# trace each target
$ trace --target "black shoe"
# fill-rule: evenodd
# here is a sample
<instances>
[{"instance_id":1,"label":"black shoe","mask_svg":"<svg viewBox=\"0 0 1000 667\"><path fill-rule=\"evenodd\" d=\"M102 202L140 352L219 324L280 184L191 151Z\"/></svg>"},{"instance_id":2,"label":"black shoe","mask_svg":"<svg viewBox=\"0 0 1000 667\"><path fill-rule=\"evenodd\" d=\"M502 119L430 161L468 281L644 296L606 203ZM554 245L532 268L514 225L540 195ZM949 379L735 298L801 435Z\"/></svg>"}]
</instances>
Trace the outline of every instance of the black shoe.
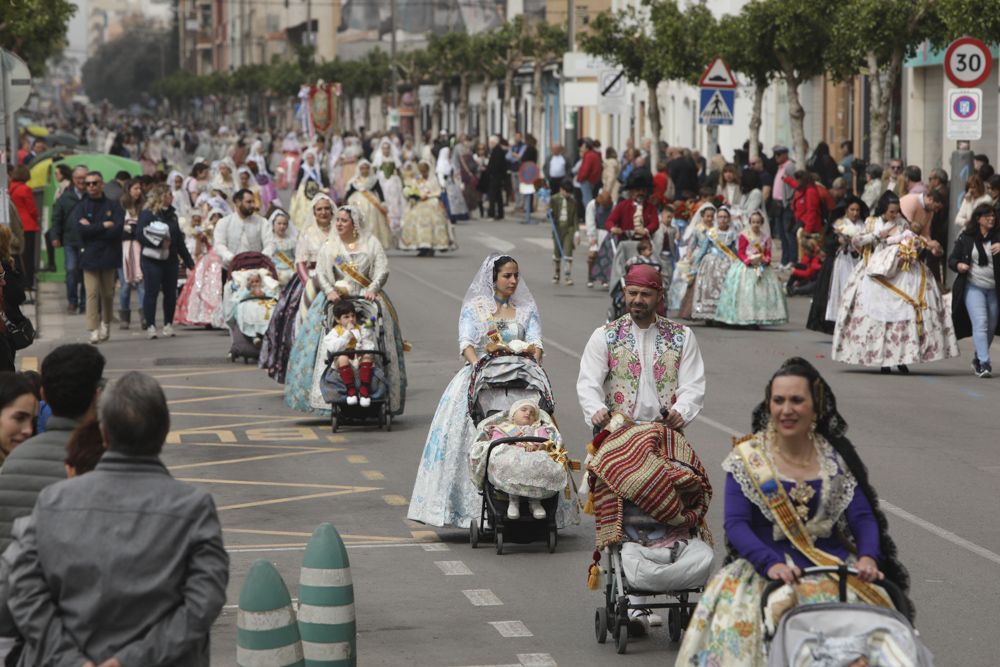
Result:
<instances>
[{"instance_id":1,"label":"black shoe","mask_svg":"<svg viewBox=\"0 0 1000 667\"><path fill-rule=\"evenodd\" d=\"M897 366L898 371L902 374L909 374L910 372L907 366L902 364L901 364Z\"/></svg>"},{"instance_id":2,"label":"black shoe","mask_svg":"<svg viewBox=\"0 0 1000 667\"><path fill-rule=\"evenodd\" d=\"M981 369L981 365L979 360L977 356L974 356L972 362L972 366L974 373L977 377L980 377Z\"/></svg>"},{"instance_id":3,"label":"black shoe","mask_svg":"<svg viewBox=\"0 0 1000 667\"><path fill-rule=\"evenodd\" d=\"M880 370L882 374L890 374L891 372L891 368L887 366L883 366Z\"/></svg>"},{"instance_id":4,"label":"black shoe","mask_svg":"<svg viewBox=\"0 0 1000 667\"><path fill-rule=\"evenodd\" d=\"M977 377L982 378L988 378L992 377L992 370L990 362L986 362L978 364L978 368L976 372Z\"/></svg>"}]
</instances>

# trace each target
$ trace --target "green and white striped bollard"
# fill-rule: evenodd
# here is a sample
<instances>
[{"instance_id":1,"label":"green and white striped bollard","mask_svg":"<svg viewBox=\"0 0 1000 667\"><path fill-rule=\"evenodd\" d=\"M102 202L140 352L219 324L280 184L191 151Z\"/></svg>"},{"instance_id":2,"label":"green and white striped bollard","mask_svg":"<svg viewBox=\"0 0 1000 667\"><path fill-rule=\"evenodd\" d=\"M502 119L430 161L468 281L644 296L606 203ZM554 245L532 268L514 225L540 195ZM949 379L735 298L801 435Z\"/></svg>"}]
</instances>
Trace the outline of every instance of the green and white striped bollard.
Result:
<instances>
[{"instance_id":1,"label":"green and white striped bollard","mask_svg":"<svg viewBox=\"0 0 1000 667\"><path fill-rule=\"evenodd\" d=\"M237 621L237 666L242 667L304 667L303 651L295 613L288 590L281 576L272 564L265 560L258 560L251 566L240 593Z\"/></svg>"},{"instance_id":2,"label":"green and white striped bollard","mask_svg":"<svg viewBox=\"0 0 1000 667\"><path fill-rule=\"evenodd\" d=\"M316 528L306 548L300 578L298 621L306 667L355 667L357 663L356 638L356 624L353 587L348 556L342 538L331 523L322 523Z\"/></svg>"}]
</instances>

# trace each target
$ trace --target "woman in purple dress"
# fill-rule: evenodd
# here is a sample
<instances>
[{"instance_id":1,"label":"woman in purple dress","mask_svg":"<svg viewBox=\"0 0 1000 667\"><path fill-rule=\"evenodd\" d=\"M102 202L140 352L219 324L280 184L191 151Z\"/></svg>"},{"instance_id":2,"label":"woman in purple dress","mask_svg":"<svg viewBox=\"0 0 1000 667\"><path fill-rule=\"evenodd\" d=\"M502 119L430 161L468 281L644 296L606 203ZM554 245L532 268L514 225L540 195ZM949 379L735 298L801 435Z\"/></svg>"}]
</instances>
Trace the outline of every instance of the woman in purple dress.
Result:
<instances>
[{"instance_id":1,"label":"woman in purple dress","mask_svg":"<svg viewBox=\"0 0 1000 667\"><path fill-rule=\"evenodd\" d=\"M909 576L896 557L896 546L887 533L887 523L858 452L844 435L848 426L838 412L833 391L812 365L800 358L791 358L777 371L768 384L764 401L753 411L753 434L739 441L723 463L726 476L724 517L728 552L726 565L710 580L687 629L676 664L754 667L767 664L761 621L761 593L768 580L780 580L788 585L772 598L785 603L786 607L838 600L838 581L828 578L800 580L801 570L810 566L846 563L860 572L858 578L849 578L849 600L884 606L891 605L881 588L871 585L886 578L907 592Z\"/></svg>"}]
</instances>

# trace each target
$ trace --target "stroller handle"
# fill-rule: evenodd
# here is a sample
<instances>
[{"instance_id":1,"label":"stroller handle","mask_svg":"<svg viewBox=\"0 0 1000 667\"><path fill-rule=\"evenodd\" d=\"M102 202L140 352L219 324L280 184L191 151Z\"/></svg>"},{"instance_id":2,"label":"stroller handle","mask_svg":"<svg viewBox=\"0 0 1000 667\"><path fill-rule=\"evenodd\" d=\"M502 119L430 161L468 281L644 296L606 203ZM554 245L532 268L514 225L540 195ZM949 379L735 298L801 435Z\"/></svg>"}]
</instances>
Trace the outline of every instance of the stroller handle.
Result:
<instances>
[{"instance_id":1,"label":"stroller handle","mask_svg":"<svg viewBox=\"0 0 1000 667\"><path fill-rule=\"evenodd\" d=\"M848 575L859 576L858 570L845 564L837 566L816 566L802 569L802 578L829 574L838 574L839 596L841 602L847 602ZM908 619L912 619L912 609L910 603L897 585L888 579L872 582L882 588L890 598L897 611L901 613ZM780 580L775 580L767 584L762 593L761 600L761 610L762 618L764 617L769 596L786 584Z\"/></svg>"},{"instance_id":2,"label":"stroller handle","mask_svg":"<svg viewBox=\"0 0 1000 667\"><path fill-rule=\"evenodd\" d=\"M486 454L486 460L485 464L488 470L490 457L494 449L499 445L523 442L543 443L548 441L550 439L537 436L519 436L517 437L506 437L491 441Z\"/></svg>"}]
</instances>

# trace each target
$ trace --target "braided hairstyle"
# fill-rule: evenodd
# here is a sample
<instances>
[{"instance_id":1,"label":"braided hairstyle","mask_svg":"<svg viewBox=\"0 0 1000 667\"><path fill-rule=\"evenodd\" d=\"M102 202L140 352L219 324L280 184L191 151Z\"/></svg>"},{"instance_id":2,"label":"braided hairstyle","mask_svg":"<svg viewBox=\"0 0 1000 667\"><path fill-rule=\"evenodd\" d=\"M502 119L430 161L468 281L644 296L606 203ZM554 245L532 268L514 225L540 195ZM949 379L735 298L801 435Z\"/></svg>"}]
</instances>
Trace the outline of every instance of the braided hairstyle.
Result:
<instances>
[{"instance_id":1,"label":"braided hairstyle","mask_svg":"<svg viewBox=\"0 0 1000 667\"><path fill-rule=\"evenodd\" d=\"M817 417L816 432L823 436L843 460L872 507L879 528L882 557L881 569L887 578L899 587L905 596L908 594L910 579L908 571L898 559L897 546L889 534L886 516L880 507L877 493L870 482L867 468L852 443L846 436L848 425L837 409L836 399L829 385L812 364L800 357L793 357L786 360L767 384L764 401L757 405L752 414L752 428L755 433L765 431L770 417L770 402L773 379L780 377L800 377L806 379L810 388ZM908 599L910 611L914 608Z\"/></svg>"}]
</instances>

